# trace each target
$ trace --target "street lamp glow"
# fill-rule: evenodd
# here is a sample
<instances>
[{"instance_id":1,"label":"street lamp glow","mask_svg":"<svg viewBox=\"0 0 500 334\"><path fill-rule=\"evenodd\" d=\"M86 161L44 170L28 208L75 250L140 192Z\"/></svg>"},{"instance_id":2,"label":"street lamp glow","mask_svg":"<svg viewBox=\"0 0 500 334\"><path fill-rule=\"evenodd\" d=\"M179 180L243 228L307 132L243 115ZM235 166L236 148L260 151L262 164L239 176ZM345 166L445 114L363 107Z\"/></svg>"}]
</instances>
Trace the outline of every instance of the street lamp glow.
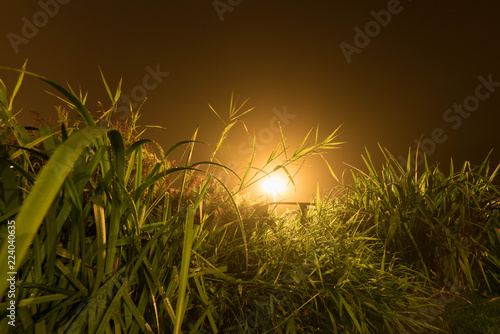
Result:
<instances>
[{"instance_id":1,"label":"street lamp glow","mask_svg":"<svg viewBox=\"0 0 500 334\"><path fill-rule=\"evenodd\" d=\"M270 178L266 180L265 180L262 185L265 192L275 197L275 196L283 191L285 187L285 182L278 178Z\"/></svg>"}]
</instances>

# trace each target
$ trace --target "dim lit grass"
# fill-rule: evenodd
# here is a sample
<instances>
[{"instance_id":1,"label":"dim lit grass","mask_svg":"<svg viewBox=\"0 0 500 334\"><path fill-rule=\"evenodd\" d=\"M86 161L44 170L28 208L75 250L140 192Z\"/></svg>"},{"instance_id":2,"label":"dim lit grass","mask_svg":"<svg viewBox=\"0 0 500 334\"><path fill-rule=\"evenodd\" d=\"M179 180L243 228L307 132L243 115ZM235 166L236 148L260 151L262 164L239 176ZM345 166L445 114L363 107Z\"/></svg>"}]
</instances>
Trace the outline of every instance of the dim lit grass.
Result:
<instances>
[{"instance_id":1,"label":"dim lit grass","mask_svg":"<svg viewBox=\"0 0 500 334\"><path fill-rule=\"evenodd\" d=\"M466 162L460 169L455 170L452 162L449 172L445 174L436 167L428 166L426 159L423 168L414 172L409 165L404 169L387 150L382 150L386 160L384 167L377 171L368 152L365 159L368 173L359 172L354 175L354 184L346 189L343 204L346 214L362 217L361 229L384 241L384 247L387 251L400 253L404 260L420 270L428 277L443 283L449 282L475 290L492 290L492 285L498 285L500 278L499 270L500 264L500 241L499 237L500 219L499 208L500 190L493 182L498 172L500 165L491 169L487 157L481 165L474 167Z\"/></svg>"},{"instance_id":2,"label":"dim lit grass","mask_svg":"<svg viewBox=\"0 0 500 334\"><path fill-rule=\"evenodd\" d=\"M192 162L193 148L198 145L197 128L190 139L175 144L165 152L158 144L142 138L137 128L138 110L133 110L123 123L111 119L121 92L121 81L114 93L102 76L112 106L99 117L92 116L85 106L86 96L22 69L11 96L0 80L1 137L0 156L0 210L2 235L7 235L6 220L16 219L17 321L15 332L44 332L209 333L391 333L444 332L461 325L451 316L467 292L473 298L482 292L490 302L499 294L500 241L498 204L499 188L493 184L498 168L491 169L487 160L477 168L468 164L444 174L438 168L426 165L416 173L408 166L401 167L389 152L382 150L387 164L377 170L367 152L365 171L353 169L354 184L340 186L327 197L317 196L305 217L298 209L278 216L263 203L256 203L244 196L244 189L280 169L294 182L290 166L301 167L304 159L337 147L336 132L320 140L317 131L308 133L295 150L290 150L281 133L281 140L263 166L253 166L253 154L245 171L239 176L224 166L216 155L232 130L250 110L231 97L228 119L212 109L225 125L209 161ZM25 128L16 120L13 101L26 74L45 81L60 94L59 99L78 116L71 118L61 109L58 127ZM5 279L0 281L3 298L0 302L1 332L7 331ZM219 176L227 172L240 180L236 189L229 189ZM454 298L448 305L438 305L435 298L443 293ZM180 149L182 158L174 165L170 156ZM3 239L0 250L4 259L7 255L7 242ZM9 270L2 261L2 275ZM157 145L159 153L154 153L150 145Z\"/></svg>"}]
</instances>

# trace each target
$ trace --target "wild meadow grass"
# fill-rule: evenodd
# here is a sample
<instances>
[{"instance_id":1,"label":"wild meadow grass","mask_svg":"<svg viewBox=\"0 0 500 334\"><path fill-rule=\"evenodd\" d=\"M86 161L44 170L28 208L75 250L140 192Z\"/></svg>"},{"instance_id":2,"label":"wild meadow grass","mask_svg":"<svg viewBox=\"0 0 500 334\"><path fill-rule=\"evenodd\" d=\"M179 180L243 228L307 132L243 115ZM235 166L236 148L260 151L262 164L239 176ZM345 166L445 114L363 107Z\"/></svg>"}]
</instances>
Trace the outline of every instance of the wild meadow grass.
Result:
<instances>
[{"instance_id":1,"label":"wild meadow grass","mask_svg":"<svg viewBox=\"0 0 500 334\"><path fill-rule=\"evenodd\" d=\"M365 158L367 173L359 171L354 177L354 184L346 189L347 194L344 198L345 212L363 217L361 229L384 242L384 248L393 253L401 253L405 262L418 268L429 278L442 282L453 280L455 284L464 285L471 289L492 290L492 285L500 283L500 273L497 269L500 262L498 238L499 206L500 191L493 182L499 170L500 165L491 171L487 158L481 165L473 167L466 162L459 170L455 170L452 162L449 172L445 174L436 167L428 167L426 159L422 170L412 171L409 164L405 170L387 150L381 149L386 159L386 163L382 170L377 171L368 152Z\"/></svg>"},{"instance_id":2,"label":"wild meadow grass","mask_svg":"<svg viewBox=\"0 0 500 334\"><path fill-rule=\"evenodd\" d=\"M175 144L166 150L144 137L137 124L140 110L132 110L126 120L116 121L112 117L121 92L121 82L113 93L102 75L111 106L96 117L86 107L86 94L61 87L48 79L29 72L23 66L11 94L0 80L1 133L0 160L1 259L8 258L7 220L16 221L16 327L7 325L7 279L0 280L0 332L33 333L396 333L448 332L455 328L445 309L457 307L464 291L497 306L500 282L500 249L499 188L494 183L499 167L491 167L488 158L479 166L452 167L446 174L427 164L415 171L399 164L387 150L381 149L386 162L379 170L366 152L364 170L352 168L353 184L342 184L325 197L319 193L305 215L299 210L278 214L265 204L247 198L244 190L270 173L283 169L293 184L290 166L302 166L304 159L314 155L320 156L342 144L335 141L338 129L322 140L317 131L307 133L296 149L290 149L283 136L263 166L253 166L253 154L242 176L224 166L217 154L234 126L244 124L242 117L252 110L231 98L228 118L211 108L225 125L209 161L193 161L193 149L200 144L196 129L190 139ZM38 78L54 88L65 107L59 108L59 125L30 127L19 124L13 102L25 76ZM238 187L230 189L221 179L227 173L239 180ZM0 275L11 271L3 259L0 263ZM436 295L455 302L437 304ZM174 163L172 157L176 152L182 156Z\"/></svg>"}]
</instances>

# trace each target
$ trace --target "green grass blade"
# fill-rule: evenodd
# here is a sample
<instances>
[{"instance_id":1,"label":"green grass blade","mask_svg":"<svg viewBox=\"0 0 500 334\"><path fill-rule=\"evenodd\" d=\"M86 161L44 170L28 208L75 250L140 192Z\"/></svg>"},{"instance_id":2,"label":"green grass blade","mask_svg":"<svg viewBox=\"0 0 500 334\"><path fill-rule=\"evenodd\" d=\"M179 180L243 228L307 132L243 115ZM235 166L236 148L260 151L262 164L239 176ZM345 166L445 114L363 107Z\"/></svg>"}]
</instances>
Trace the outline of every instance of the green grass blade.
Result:
<instances>
[{"instance_id":1,"label":"green grass blade","mask_svg":"<svg viewBox=\"0 0 500 334\"><path fill-rule=\"evenodd\" d=\"M0 80L0 106L3 113L6 112L8 112L8 104L7 89L5 85L1 79ZM5 123L7 123L6 120L10 118L10 113L7 115L3 115L2 113L2 119L3 117Z\"/></svg>"},{"instance_id":2,"label":"green grass blade","mask_svg":"<svg viewBox=\"0 0 500 334\"><path fill-rule=\"evenodd\" d=\"M125 150L123 140L121 134L116 130L112 130L108 132L108 137L110 141L111 146L112 158L112 165L118 180L122 184L124 184L125 168Z\"/></svg>"},{"instance_id":3,"label":"green grass blade","mask_svg":"<svg viewBox=\"0 0 500 334\"><path fill-rule=\"evenodd\" d=\"M114 103L113 95L112 94L106 80L102 71L99 65L99 71L104 85L109 97L111 101L112 102Z\"/></svg>"},{"instance_id":4,"label":"green grass blade","mask_svg":"<svg viewBox=\"0 0 500 334\"><path fill-rule=\"evenodd\" d=\"M10 99L8 108L11 112L12 109L12 106L14 99L18 92L22 83L24 76L27 63L27 60L26 60L22 67L21 71L13 91L12 95Z\"/></svg>"},{"instance_id":5,"label":"green grass blade","mask_svg":"<svg viewBox=\"0 0 500 334\"><path fill-rule=\"evenodd\" d=\"M191 256L191 252L194 236L193 224L194 222L194 209L192 205L188 206L184 230L184 238L182 252L182 258L179 279L178 298L176 306L176 322L174 328L174 333L177 334L181 333L181 328L184 318L187 305L186 296Z\"/></svg>"},{"instance_id":6,"label":"green grass blade","mask_svg":"<svg viewBox=\"0 0 500 334\"><path fill-rule=\"evenodd\" d=\"M97 249L96 253L97 259L97 270L94 281L94 286L91 295L95 295L94 294L100 286L103 279L104 273L105 264L106 256L106 226L105 217L104 204L100 196L94 199L94 203L93 205L95 221L96 229L96 233Z\"/></svg>"},{"instance_id":7,"label":"green grass blade","mask_svg":"<svg viewBox=\"0 0 500 334\"><path fill-rule=\"evenodd\" d=\"M117 248L117 244L120 227L120 219L122 218L121 201L117 197L116 193L111 202L112 204L110 222L109 220L108 228L107 237L108 235L107 245L106 260L105 275L110 275L113 271L113 267L115 260L115 256Z\"/></svg>"}]
</instances>

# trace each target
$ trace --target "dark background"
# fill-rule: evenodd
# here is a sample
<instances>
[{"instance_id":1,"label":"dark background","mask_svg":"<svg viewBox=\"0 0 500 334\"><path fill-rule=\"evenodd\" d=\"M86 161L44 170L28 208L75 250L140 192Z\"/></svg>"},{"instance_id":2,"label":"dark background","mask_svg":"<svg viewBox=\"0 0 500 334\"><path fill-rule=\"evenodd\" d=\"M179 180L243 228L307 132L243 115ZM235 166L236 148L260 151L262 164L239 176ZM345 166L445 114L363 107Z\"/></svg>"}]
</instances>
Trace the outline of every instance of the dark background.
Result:
<instances>
[{"instance_id":1,"label":"dark background","mask_svg":"<svg viewBox=\"0 0 500 334\"><path fill-rule=\"evenodd\" d=\"M466 159L478 164L498 143L500 86L454 129L443 118L445 111L475 93L479 75L500 82L500 26L497 1L400 1L398 14L392 14L390 23L371 38L370 43L347 61L340 47L342 42L354 45L355 27L365 30L365 25L374 19L370 11L385 10L392 1L280 1L221 0L214 3L231 8L222 14L215 9L213 1L65 1L3 1L0 5L0 65L19 68L28 57L28 70L88 92L87 108L92 111L99 111L98 100L109 108L109 101L99 74L99 65L113 90L123 76L123 92L127 94L143 82L148 66L170 73L155 89L148 91L140 123L159 125L166 129L149 129L145 136L156 140L165 148L190 137L196 126L200 125L199 139L210 145L198 149L200 159L205 158L224 127L208 107L208 103L226 117L232 91L256 110L245 118L248 128L266 141L265 149L257 151L257 164L261 163L280 140L277 133L267 137L275 110L296 116L283 128L292 150L309 129L319 124L321 136L326 136L342 123L340 140L348 142L339 149L328 153L327 158L339 175L347 168L346 164L362 167L361 155L366 147L379 165L381 156L377 143L387 148L396 156L405 155L418 137L429 138L434 128L441 128L447 137L444 143L436 143L428 159L446 166L451 156L458 164ZM61 103L43 91L51 87L27 77L14 106L23 122L30 123L30 110L35 110L48 119L56 119L55 106ZM297 192L290 191L283 198L306 201L316 189L317 181L325 191L336 184L319 157L309 160L297 178ZM225 148L220 156L221 162L244 164L250 156L237 148L248 139L242 127L238 126L230 138L231 150ZM23 25L34 20L34 16L42 20L38 32L15 47L11 41L14 35L23 37ZM42 3L58 3L57 13L43 22ZM13 73L0 70L0 77L11 90L15 81ZM492 161L499 163L499 152L494 152Z\"/></svg>"}]
</instances>

